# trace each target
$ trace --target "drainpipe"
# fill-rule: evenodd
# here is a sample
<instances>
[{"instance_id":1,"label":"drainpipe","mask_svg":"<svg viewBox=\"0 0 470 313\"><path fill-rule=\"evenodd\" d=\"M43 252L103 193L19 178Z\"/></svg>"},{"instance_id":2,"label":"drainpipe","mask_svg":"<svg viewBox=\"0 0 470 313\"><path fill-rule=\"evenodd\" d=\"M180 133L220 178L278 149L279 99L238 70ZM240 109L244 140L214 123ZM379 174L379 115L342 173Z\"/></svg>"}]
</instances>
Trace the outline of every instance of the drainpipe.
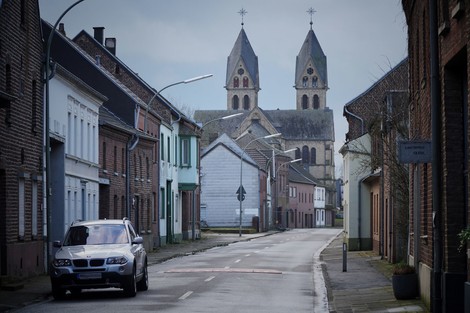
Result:
<instances>
[{"instance_id":1,"label":"drainpipe","mask_svg":"<svg viewBox=\"0 0 470 313\"><path fill-rule=\"evenodd\" d=\"M430 37L431 92L431 118L432 140L432 196L433 218L433 272L431 288L432 302L433 312L437 313L442 312L442 288L441 284L442 280L442 259L441 208L441 199L440 195L441 189L441 166L440 153L441 149L440 136L441 125L440 124L440 94L439 90L440 86L439 77L439 56L437 32L437 0L428 0L430 21L429 25Z\"/></svg>"},{"instance_id":2,"label":"drainpipe","mask_svg":"<svg viewBox=\"0 0 470 313\"><path fill-rule=\"evenodd\" d=\"M355 114L351 112L347 109L347 106L345 106L344 109L346 113L354 117L360 121L361 123L361 135L365 134L364 133L364 120L362 118Z\"/></svg>"},{"instance_id":3,"label":"drainpipe","mask_svg":"<svg viewBox=\"0 0 470 313\"><path fill-rule=\"evenodd\" d=\"M126 200L126 210L127 216L130 220L131 218L131 212L130 181L130 152L134 150L137 145L139 141L139 137L137 134L133 134L129 139L126 146Z\"/></svg>"}]
</instances>

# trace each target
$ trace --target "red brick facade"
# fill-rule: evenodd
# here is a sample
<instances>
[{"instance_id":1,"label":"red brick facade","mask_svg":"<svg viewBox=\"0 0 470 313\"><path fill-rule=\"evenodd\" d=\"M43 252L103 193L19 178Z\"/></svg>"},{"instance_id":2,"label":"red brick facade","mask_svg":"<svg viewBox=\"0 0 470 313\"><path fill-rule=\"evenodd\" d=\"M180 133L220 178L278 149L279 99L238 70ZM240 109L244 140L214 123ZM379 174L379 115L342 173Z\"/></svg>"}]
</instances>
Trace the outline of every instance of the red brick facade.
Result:
<instances>
[{"instance_id":1,"label":"red brick facade","mask_svg":"<svg viewBox=\"0 0 470 313\"><path fill-rule=\"evenodd\" d=\"M42 47L38 1L3 1L0 5L0 275L26 277L44 272L43 217L43 106L42 57Z\"/></svg>"},{"instance_id":2,"label":"red brick facade","mask_svg":"<svg viewBox=\"0 0 470 313\"><path fill-rule=\"evenodd\" d=\"M470 131L468 120L469 112L468 100L469 78L469 50L470 29L469 18L470 8L467 1L448 0L420 1L402 0L403 8L407 19L410 63L410 115L411 123L410 136L415 138L432 139L432 109L436 106L440 124L436 126L440 148L440 165L436 172L438 177L433 178L432 165L436 162L411 167L410 198L411 215L410 223L416 222L419 239L411 239L411 254L424 266L420 266L420 276L431 276L431 287L421 286L422 297L427 297L433 309L437 311L457 312L463 310L464 302L464 280L470 281L468 255L458 249L459 244L458 233L469 225L469 193L469 180L468 176ZM436 77L431 76L431 31L436 37L437 44ZM433 184L439 187L439 204L433 208ZM436 20L432 21L433 13L432 4L436 4ZM437 94L434 102L432 94ZM436 88L431 89L434 81ZM423 290L430 293L423 295ZM437 26L430 31L432 25ZM431 270L425 271L428 266Z\"/></svg>"}]
</instances>

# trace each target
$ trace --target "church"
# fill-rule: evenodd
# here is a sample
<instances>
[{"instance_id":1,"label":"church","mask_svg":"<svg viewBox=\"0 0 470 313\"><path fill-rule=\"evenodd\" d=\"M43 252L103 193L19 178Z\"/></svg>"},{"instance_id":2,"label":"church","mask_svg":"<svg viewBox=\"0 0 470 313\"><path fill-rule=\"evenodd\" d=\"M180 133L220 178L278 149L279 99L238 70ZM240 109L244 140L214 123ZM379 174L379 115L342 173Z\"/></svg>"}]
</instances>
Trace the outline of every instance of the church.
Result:
<instances>
[{"instance_id":1,"label":"church","mask_svg":"<svg viewBox=\"0 0 470 313\"><path fill-rule=\"evenodd\" d=\"M327 65L327 59L313 30L312 21L310 21L310 28L297 56L295 64L295 85L296 93L295 106L290 110L269 110L269 103L263 104L264 109L258 104L258 94L260 90L260 75L258 65L258 58L251 45L242 23L242 27L227 59L226 80L227 99L226 110L197 110L194 114L194 119L203 125L201 140L201 148L205 147L224 134L236 141L245 134L249 133L255 138L270 134L281 133L275 148L284 151L289 150L291 159L302 159L300 163L316 180L318 184L326 188L326 209L336 208L335 197L334 128L333 111L326 106L326 94L328 90ZM228 119L222 119L222 117L239 113L239 115Z\"/></svg>"}]
</instances>

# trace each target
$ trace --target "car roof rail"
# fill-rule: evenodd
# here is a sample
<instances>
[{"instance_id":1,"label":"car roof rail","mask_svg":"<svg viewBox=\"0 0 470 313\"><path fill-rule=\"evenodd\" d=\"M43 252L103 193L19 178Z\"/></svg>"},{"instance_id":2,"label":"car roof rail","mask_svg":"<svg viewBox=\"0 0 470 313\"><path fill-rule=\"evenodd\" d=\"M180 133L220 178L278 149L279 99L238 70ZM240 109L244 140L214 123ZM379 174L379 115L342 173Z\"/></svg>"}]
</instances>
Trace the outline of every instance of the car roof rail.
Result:
<instances>
[{"instance_id":1,"label":"car roof rail","mask_svg":"<svg viewBox=\"0 0 470 313\"><path fill-rule=\"evenodd\" d=\"M71 224L71 226L75 224L76 223L84 221L81 219L76 219L78 220L74 220Z\"/></svg>"},{"instance_id":2,"label":"car roof rail","mask_svg":"<svg viewBox=\"0 0 470 313\"><path fill-rule=\"evenodd\" d=\"M126 220L130 220L126 217L125 217L122 219L123 221L124 224Z\"/></svg>"}]
</instances>

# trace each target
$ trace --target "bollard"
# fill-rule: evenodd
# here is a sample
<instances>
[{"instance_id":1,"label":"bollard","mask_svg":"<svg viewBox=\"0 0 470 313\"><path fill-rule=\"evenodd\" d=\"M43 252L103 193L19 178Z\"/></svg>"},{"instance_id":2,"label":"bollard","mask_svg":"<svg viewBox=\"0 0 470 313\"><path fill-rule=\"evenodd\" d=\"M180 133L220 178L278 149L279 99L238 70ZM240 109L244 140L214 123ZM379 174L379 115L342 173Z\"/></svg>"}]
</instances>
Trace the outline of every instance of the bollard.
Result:
<instances>
[{"instance_id":1,"label":"bollard","mask_svg":"<svg viewBox=\"0 0 470 313\"><path fill-rule=\"evenodd\" d=\"M347 243L343 243L343 272L347 272Z\"/></svg>"}]
</instances>

